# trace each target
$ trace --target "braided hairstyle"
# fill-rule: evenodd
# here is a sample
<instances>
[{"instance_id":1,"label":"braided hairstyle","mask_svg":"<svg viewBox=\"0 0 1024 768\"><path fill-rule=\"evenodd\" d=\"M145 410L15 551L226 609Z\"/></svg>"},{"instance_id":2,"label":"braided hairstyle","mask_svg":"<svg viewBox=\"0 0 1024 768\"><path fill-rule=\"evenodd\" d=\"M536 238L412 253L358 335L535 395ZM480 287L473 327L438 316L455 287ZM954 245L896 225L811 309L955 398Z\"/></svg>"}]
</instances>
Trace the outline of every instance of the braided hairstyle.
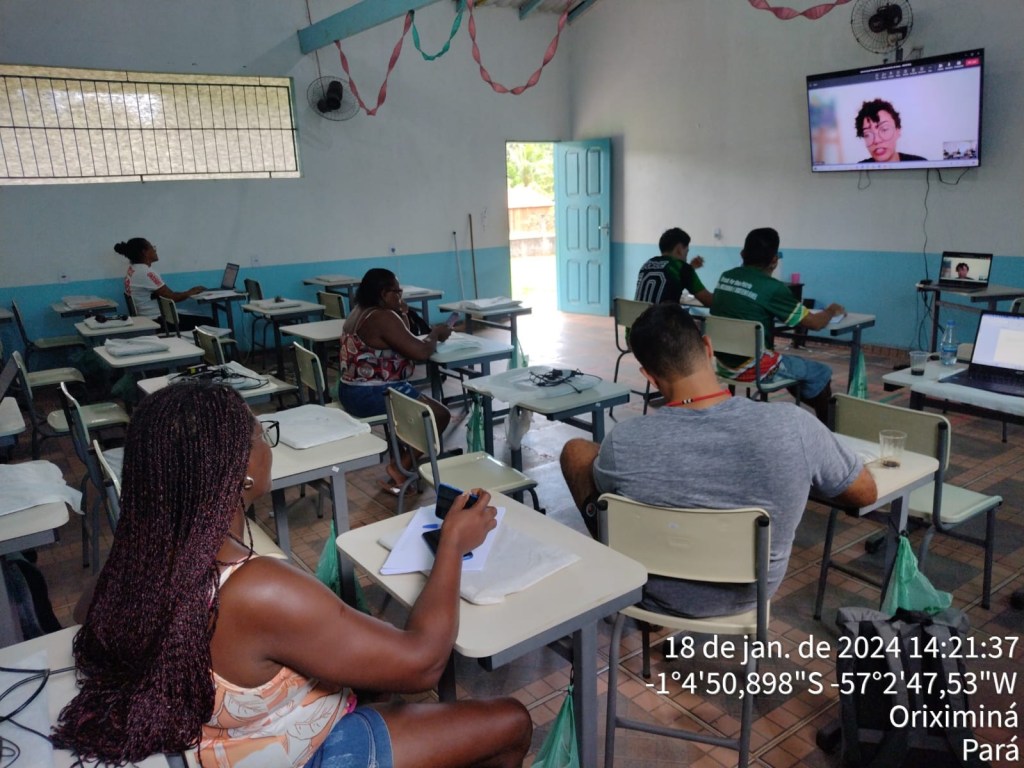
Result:
<instances>
[{"instance_id":1,"label":"braided hairstyle","mask_svg":"<svg viewBox=\"0 0 1024 768\"><path fill-rule=\"evenodd\" d=\"M141 760L154 753L180 751L198 744L202 725L212 717L214 702L210 644L217 620L219 577L217 557L239 505L252 442L254 417L238 393L229 387L179 382L147 397L134 412L126 438L120 517L109 557L100 575L86 621L72 647L82 689L61 713L53 734L54 745L75 751L81 759L120 763Z\"/></svg>"}]
</instances>

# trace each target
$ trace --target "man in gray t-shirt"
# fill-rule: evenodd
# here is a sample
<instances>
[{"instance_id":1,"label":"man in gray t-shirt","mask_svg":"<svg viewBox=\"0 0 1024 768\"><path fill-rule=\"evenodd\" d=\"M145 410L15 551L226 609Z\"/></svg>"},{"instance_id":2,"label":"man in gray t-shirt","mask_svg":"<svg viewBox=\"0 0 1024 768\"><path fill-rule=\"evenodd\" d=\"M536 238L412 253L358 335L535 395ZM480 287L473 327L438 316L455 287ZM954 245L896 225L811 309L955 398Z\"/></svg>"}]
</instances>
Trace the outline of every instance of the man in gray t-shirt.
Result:
<instances>
[{"instance_id":1,"label":"man in gray t-shirt","mask_svg":"<svg viewBox=\"0 0 1024 768\"><path fill-rule=\"evenodd\" d=\"M676 305L658 305L647 310L632 327L631 345L644 375L666 398L668 403L652 415L634 418L615 427L600 446L580 438L566 443L561 456L563 474L591 532L596 536L597 521L585 511L601 492L613 492L655 506L730 508L753 506L764 508L772 519L768 593L773 595L785 574L794 536L812 487L818 494L860 506L876 500L875 482L855 454L841 445L810 413L790 403L762 403L732 396L716 379L710 342L702 337L688 314ZM652 578L645 588L643 605L653 610L693 617L723 615L753 608L755 590L749 585L730 585Z\"/></svg>"}]
</instances>

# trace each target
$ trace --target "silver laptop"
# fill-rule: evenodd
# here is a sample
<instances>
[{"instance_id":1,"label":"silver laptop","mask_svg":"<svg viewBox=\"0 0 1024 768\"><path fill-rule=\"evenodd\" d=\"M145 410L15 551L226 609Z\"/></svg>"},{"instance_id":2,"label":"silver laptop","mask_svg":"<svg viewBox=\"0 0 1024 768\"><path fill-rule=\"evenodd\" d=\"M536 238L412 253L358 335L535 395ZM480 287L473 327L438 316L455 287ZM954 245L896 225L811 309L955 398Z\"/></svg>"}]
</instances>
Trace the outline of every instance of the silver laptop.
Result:
<instances>
[{"instance_id":1,"label":"silver laptop","mask_svg":"<svg viewBox=\"0 0 1024 768\"><path fill-rule=\"evenodd\" d=\"M971 360L967 369L941 380L945 383L953 383L1006 395L1024 397L1024 315L995 312L983 312L980 319Z\"/></svg>"},{"instance_id":2,"label":"silver laptop","mask_svg":"<svg viewBox=\"0 0 1024 768\"><path fill-rule=\"evenodd\" d=\"M952 288L964 291L976 291L985 290L989 284L993 254L946 251L942 255L939 274L939 283L941 287Z\"/></svg>"}]
</instances>

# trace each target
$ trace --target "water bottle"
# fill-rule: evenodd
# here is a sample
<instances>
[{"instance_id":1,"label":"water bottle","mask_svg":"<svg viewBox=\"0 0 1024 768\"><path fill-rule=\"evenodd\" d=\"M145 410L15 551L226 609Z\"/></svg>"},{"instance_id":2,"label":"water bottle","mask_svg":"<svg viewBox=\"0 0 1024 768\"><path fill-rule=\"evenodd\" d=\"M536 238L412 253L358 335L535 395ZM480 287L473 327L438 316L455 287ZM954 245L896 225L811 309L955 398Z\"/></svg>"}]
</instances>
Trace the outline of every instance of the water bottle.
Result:
<instances>
[{"instance_id":1,"label":"water bottle","mask_svg":"<svg viewBox=\"0 0 1024 768\"><path fill-rule=\"evenodd\" d=\"M940 358L942 365L951 366L956 363L957 353L957 344L955 336L955 323L952 319L946 322L946 327L941 340L940 349Z\"/></svg>"}]
</instances>

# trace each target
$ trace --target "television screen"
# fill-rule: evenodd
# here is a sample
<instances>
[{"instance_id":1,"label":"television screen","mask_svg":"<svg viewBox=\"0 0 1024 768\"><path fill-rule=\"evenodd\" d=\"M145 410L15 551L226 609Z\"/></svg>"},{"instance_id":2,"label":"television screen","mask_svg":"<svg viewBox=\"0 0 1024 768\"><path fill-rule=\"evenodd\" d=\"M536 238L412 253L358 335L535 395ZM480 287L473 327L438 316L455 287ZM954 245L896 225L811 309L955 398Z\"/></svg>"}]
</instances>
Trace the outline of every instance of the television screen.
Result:
<instances>
[{"instance_id":1,"label":"television screen","mask_svg":"<svg viewBox=\"0 0 1024 768\"><path fill-rule=\"evenodd\" d=\"M812 172L974 167L980 165L983 49L889 63L861 69L807 76L807 89Z\"/></svg>"}]
</instances>

